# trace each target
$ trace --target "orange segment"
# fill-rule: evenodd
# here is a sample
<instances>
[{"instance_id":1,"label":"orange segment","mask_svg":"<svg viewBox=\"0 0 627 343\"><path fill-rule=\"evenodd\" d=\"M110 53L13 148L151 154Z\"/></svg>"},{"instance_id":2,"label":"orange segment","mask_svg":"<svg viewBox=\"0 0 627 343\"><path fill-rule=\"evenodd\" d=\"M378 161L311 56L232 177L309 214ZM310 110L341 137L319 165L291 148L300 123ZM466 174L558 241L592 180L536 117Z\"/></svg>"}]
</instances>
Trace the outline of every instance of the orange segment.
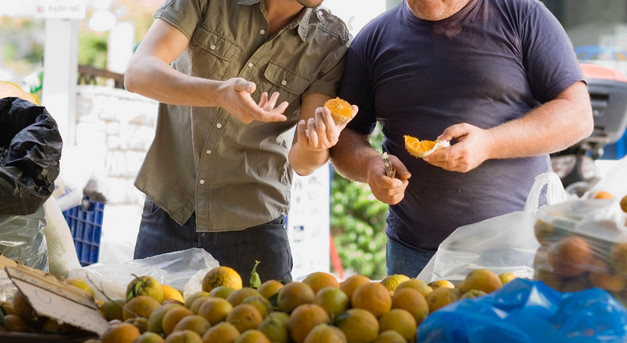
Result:
<instances>
[{"instance_id":1,"label":"orange segment","mask_svg":"<svg viewBox=\"0 0 627 343\"><path fill-rule=\"evenodd\" d=\"M435 140L437 141L425 140L420 140L414 137L408 135L404 135L405 143L405 147L408 152L414 157L421 158L426 156L437 150L450 146L450 143L447 141L443 141Z\"/></svg>"},{"instance_id":2,"label":"orange segment","mask_svg":"<svg viewBox=\"0 0 627 343\"><path fill-rule=\"evenodd\" d=\"M346 101L338 97L325 101L325 107L329 109L334 120L338 124L344 124L348 122L353 118L354 114L351 105Z\"/></svg>"}]
</instances>

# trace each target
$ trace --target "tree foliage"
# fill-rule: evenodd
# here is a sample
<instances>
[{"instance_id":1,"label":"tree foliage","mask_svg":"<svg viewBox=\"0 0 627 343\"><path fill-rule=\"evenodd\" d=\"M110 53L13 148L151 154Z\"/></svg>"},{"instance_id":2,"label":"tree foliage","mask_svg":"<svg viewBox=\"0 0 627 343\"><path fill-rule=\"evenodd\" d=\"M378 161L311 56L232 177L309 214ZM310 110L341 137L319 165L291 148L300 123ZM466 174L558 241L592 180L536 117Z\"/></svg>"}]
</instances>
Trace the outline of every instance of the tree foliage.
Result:
<instances>
[{"instance_id":1,"label":"tree foliage","mask_svg":"<svg viewBox=\"0 0 627 343\"><path fill-rule=\"evenodd\" d=\"M348 274L362 274L374 279L381 279L386 275L385 264L385 250L386 244L385 225L385 217L388 210L388 206L374 198L367 184L351 181L334 172L332 183L331 208L331 232L343 267ZM382 135L379 129L371 137L370 142L374 148L380 151Z\"/></svg>"}]
</instances>

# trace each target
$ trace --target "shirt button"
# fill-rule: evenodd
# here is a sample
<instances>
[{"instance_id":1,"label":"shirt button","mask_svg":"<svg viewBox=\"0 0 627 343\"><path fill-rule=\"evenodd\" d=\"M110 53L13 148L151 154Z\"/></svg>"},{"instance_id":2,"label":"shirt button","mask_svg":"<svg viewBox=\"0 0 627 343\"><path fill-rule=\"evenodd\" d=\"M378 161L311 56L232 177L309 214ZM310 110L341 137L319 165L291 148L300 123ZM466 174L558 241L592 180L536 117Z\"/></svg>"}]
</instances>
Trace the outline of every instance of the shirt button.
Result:
<instances>
[{"instance_id":1,"label":"shirt button","mask_svg":"<svg viewBox=\"0 0 627 343\"><path fill-rule=\"evenodd\" d=\"M259 33L262 35L264 35L266 31L262 29L261 29Z\"/></svg>"},{"instance_id":2,"label":"shirt button","mask_svg":"<svg viewBox=\"0 0 627 343\"><path fill-rule=\"evenodd\" d=\"M223 124L219 123L215 126L219 129L223 126L221 125Z\"/></svg>"},{"instance_id":3,"label":"shirt button","mask_svg":"<svg viewBox=\"0 0 627 343\"><path fill-rule=\"evenodd\" d=\"M206 180L202 179L198 182L202 185L204 185L205 181Z\"/></svg>"},{"instance_id":4,"label":"shirt button","mask_svg":"<svg viewBox=\"0 0 627 343\"><path fill-rule=\"evenodd\" d=\"M211 50L215 50L216 48L217 47L213 44L211 44L210 47Z\"/></svg>"},{"instance_id":5,"label":"shirt button","mask_svg":"<svg viewBox=\"0 0 627 343\"><path fill-rule=\"evenodd\" d=\"M249 62L247 66L250 68L252 68L254 65L252 62L250 64Z\"/></svg>"},{"instance_id":6,"label":"shirt button","mask_svg":"<svg viewBox=\"0 0 627 343\"><path fill-rule=\"evenodd\" d=\"M280 83L285 86L287 83L287 82L288 81L284 80Z\"/></svg>"},{"instance_id":7,"label":"shirt button","mask_svg":"<svg viewBox=\"0 0 627 343\"><path fill-rule=\"evenodd\" d=\"M211 150L207 150L206 153L206 154L210 154L213 152Z\"/></svg>"}]
</instances>

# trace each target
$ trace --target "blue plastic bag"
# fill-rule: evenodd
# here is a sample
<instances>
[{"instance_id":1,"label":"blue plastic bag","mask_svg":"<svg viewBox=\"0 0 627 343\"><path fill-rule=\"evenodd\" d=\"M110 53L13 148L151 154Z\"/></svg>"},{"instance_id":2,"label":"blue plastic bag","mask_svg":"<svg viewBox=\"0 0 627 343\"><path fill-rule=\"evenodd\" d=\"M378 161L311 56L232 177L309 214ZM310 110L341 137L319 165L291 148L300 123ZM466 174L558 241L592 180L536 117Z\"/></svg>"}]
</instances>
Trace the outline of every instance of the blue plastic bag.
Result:
<instances>
[{"instance_id":1,"label":"blue plastic bag","mask_svg":"<svg viewBox=\"0 0 627 343\"><path fill-rule=\"evenodd\" d=\"M595 342L627 342L627 310L605 290L594 288L572 293L561 293L547 286L541 281L534 281L520 278L512 281L499 290L484 296L472 299L463 299L431 313L418 327L417 342L424 343L436 342L443 343L478 343L505 342L509 343L568 342L582 343Z\"/></svg>"}]
</instances>

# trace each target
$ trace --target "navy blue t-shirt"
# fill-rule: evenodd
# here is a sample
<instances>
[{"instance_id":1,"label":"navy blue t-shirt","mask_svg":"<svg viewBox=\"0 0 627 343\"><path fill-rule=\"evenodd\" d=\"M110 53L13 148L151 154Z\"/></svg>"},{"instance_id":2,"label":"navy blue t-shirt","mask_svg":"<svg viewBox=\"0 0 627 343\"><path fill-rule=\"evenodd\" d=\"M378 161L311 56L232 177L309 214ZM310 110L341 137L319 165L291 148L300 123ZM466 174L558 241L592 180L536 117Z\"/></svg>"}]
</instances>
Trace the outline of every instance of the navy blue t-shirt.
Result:
<instances>
[{"instance_id":1,"label":"navy blue t-shirt","mask_svg":"<svg viewBox=\"0 0 627 343\"><path fill-rule=\"evenodd\" d=\"M391 207L387 219L387 233L390 238L417 249L436 250L441 241L460 226L523 209L529 191L536 175L551 170L548 155L526 158L490 160L468 173L448 172L409 155L405 149L403 135L433 140L449 126L458 123L468 123L486 129L523 116L532 109L554 98L569 86L584 79L572 46L561 25L542 3L536 0L472 0L465 8L453 16L442 21L425 21L414 16L405 2L375 18L357 34L349 50L344 74L338 96L359 106L360 111L348 127L368 135L380 121L384 135L383 150L400 158L412 174L403 202Z\"/></svg>"}]
</instances>

